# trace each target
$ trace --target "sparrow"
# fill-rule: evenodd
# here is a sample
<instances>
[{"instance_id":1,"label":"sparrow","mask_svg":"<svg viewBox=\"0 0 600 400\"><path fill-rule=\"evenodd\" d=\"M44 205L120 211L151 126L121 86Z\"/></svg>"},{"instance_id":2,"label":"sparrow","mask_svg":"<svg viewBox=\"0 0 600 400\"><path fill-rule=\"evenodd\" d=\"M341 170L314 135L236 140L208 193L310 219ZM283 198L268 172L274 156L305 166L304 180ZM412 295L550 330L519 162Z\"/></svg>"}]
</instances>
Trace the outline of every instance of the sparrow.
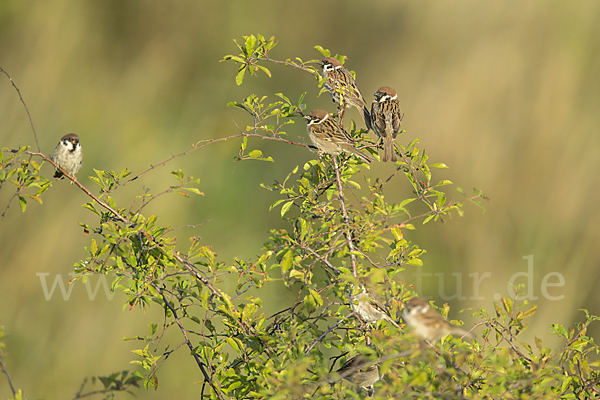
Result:
<instances>
[{"instance_id":1,"label":"sparrow","mask_svg":"<svg viewBox=\"0 0 600 400\"><path fill-rule=\"evenodd\" d=\"M394 140L400 130L401 126L402 115L400 109L397 92L392 88L383 86L374 94L375 98L371 105L371 126L374 132L383 140L384 150L384 154L382 158L383 162L390 161L395 162L397 159L394 146Z\"/></svg>"},{"instance_id":2,"label":"sparrow","mask_svg":"<svg viewBox=\"0 0 600 400\"><path fill-rule=\"evenodd\" d=\"M351 73L336 59L332 57L326 57L319 62L322 68L322 76L325 80L324 87L332 97L335 103L341 106L343 103L343 109L353 106L357 108L368 130L371 129L371 118L366 103L359 90ZM342 98L340 102L340 93Z\"/></svg>"},{"instance_id":3,"label":"sparrow","mask_svg":"<svg viewBox=\"0 0 600 400\"><path fill-rule=\"evenodd\" d=\"M73 133L69 133L61 138L53 153L51 159L63 169L67 173L73 177L80 169L82 165L82 159L83 157L82 148L77 135ZM57 168L54 174L54 178L64 178L63 172Z\"/></svg>"},{"instance_id":4,"label":"sparrow","mask_svg":"<svg viewBox=\"0 0 600 400\"><path fill-rule=\"evenodd\" d=\"M307 131L311 140L318 149L322 152L333 155L338 155L344 152L348 152L357 156L365 162L369 163L375 160L372 156L362 152L355 148L355 141L333 117L327 112L323 110L313 110L307 116L303 116L307 121Z\"/></svg>"},{"instance_id":5,"label":"sparrow","mask_svg":"<svg viewBox=\"0 0 600 400\"><path fill-rule=\"evenodd\" d=\"M351 297L351 307L355 314L365 323L375 323L380 320L386 320L392 323L396 328L400 328L398 324L388 315L386 308L381 302L377 295L371 289L372 286L369 277L360 277L358 286L359 292L355 294Z\"/></svg>"},{"instance_id":6,"label":"sparrow","mask_svg":"<svg viewBox=\"0 0 600 400\"><path fill-rule=\"evenodd\" d=\"M364 367L370 360L360 354L346 361L346 363L335 372L340 374L341 378L345 379L358 386L367 390L368 397L373 395L374 385L380 378L378 365L374 364Z\"/></svg>"},{"instance_id":7,"label":"sparrow","mask_svg":"<svg viewBox=\"0 0 600 400\"><path fill-rule=\"evenodd\" d=\"M459 336L467 336L470 338L474 338L473 334L453 325L449 322L427 302L419 298L412 298L405 304L405 308L403 318L408 325L413 327L418 335L422 338L432 343L449 334L453 334Z\"/></svg>"}]
</instances>

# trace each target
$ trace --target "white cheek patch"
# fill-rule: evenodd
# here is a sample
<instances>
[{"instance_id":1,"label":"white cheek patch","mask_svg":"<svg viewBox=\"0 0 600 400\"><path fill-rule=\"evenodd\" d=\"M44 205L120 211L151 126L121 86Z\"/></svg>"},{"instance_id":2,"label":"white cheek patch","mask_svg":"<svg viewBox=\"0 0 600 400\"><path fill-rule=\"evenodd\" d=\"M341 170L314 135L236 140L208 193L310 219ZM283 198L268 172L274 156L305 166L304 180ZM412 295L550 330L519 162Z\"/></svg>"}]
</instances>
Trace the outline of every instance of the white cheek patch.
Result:
<instances>
[{"instance_id":1,"label":"white cheek patch","mask_svg":"<svg viewBox=\"0 0 600 400\"><path fill-rule=\"evenodd\" d=\"M386 95L381 98L380 101L381 102L383 102L391 100L397 100L398 97L396 93L396 95L392 97L390 95Z\"/></svg>"}]
</instances>

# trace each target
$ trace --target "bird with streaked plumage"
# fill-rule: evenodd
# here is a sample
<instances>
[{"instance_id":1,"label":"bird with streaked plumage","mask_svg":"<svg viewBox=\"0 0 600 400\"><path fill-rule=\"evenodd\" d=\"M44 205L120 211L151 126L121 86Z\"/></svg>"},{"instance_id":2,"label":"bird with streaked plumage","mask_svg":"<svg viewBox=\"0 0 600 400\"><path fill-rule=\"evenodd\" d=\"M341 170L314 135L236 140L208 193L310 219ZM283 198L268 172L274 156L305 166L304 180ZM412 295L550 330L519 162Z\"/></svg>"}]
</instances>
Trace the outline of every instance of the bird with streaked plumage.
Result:
<instances>
[{"instance_id":1,"label":"bird with streaked plumage","mask_svg":"<svg viewBox=\"0 0 600 400\"><path fill-rule=\"evenodd\" d=\"M403 318L407 325L411 326L420 337L432 343L449 334L464 337L474 338L473 334L453 325L449 322L425 300L416 297L411 299L406 303Z\"/></svg>"},{"instance_id":2,"label":"bird with streaked plumage","mask_svg":"<svg viewBox=\"0 0 600 400\"><path fill-rule=\"evenodd\" d=\"M320 62L322 69L322 76L325 81L324 86L331 96L336 104L343 104L342 116L345 108L353 106L357 108L366 126L367 130L371 129L371 118L365 101L361 94L351 73L342 65L340 61L332 57L325 57Z\"/></svg>"},{"instance_id":3,"label":"bird with streaked plumage","mask_svg":"<svg viewBox=\"0 0 600 400\"><path fill-rule=\"evenodd\" d=\"M351 297L351 308L358 317L361 320L366 323L375 323L380 320L386 320L393 324L397 329L400 326L389 316L386 308L372 288L371 280L367 277L360 277L359 279L358 292Z\"/></svg>"},{"instance_id":4,"label":"bird with streaked plumage","mask_svg":"<svg viewBox=\"0 0 600 400\"><path fill-rule=\"evenodd\" d=\"M368 154L362 152L356 148L356 144L354 140L337 121L336 119L331 117L329 113L323 110L314 110L304 117L307 121L307 131L311 140L320 151L334 156L346 152L351 153L357 156L362 160L369 163L376 159Z\"/></svg>"},{"instance_id":5,"label":"bird with streaked plumage","mask_svg":"<svg viewBox=\"0 0 600 400\"><path fill-rule=\"evenodd\" d=\"M346 361L343 366L336 371L341 377L362 388L366 390L368 396L372 396L374 389L373 387L376 382L380 380L378 364L371 364L367 366L370 360L362 355L358 355Z\"/></svg>"},{"instance_id":6,"label":"bird with streaked plumage","mask_svg":"<svg viewBox=\"0 0 600 400\"><path fill-rule=\"evenodd\" d=\"M375 98L372 103L371 108L371 126L374 132L383 140L384 152L382 159L383 162L391 161L396 162L395 144L394 140L401 128L402 115L400 109L397 92L392 88L384 86L379 88L375 94Z\"/></svg>"}]
</instances>

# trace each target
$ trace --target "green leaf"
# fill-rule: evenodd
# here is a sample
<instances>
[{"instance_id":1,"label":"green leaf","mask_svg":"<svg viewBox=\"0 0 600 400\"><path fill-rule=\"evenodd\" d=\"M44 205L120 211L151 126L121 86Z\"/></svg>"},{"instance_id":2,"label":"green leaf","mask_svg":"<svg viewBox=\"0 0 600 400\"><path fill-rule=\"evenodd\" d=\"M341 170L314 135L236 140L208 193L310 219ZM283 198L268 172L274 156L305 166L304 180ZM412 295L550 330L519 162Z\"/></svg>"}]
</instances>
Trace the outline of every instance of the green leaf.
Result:
<instances>
[{"instance_id":1,"label":"green leaf","mask_svg":"<svg viewBox=\"0 0 600 400\"><path fill-rule=\"evenodd\" d=\"M238 343L239 339L228 337L230 338L225 339L225 340L238 354L242 354L241 350L240 349L240 343Z\"/></svg>"},{"instance_id":2,"label":"green leaf","mask_svg":"<svg viewBox=\"0 0 600 400\"><path fill-rule=\"evenodd\" d=\"M100 215L97 210L96 210L92 204L93 203L85 203L81 206L93 212L97 215Z\"/></svg>"},{"instance_id":3,"label":"green leaf","mask_svg":"<svg viewBox=\"0 0 600 400\"><path fill-rule=\"evenodd\" d=\"M309 291L311 295L314 299L316 304L317 304L320 306L324 305L323 304L323 301L321 296L319 293L312 289L309 289Z\"/></svg>"},{"instance_id":4,"label":"green leaf","mask_svg":"<svg viewBox=\"0 0 600 400\"><path fill-rule=\"evenodd\" d=\"M27 204L27 202L25 198L24 197L19 195L18 198L19 196L20 205L22 212L25 212Z\"/></svg>"},{"instance_id":5,"label":"green leaf","mask_svg":"<svg viewBox=\"0 0 600 400\"><path fill-rule=\"evenodd\" d=\"M171 175L172 174L177 177L180 181L183 181L184 177L184 174L182 170L180 169L177 171L171 171Z\"/></svg>"},{"instance_id":6,"label":"green leaf","mask_svg":"<svg viewBox=\"0 0 600 400\"><path fill-rule=\"evenodd\" d=\"M263 66L259 65L256 66L263 71L267 76L272 77L270 70Z\"/></svg>"},{"instance_id":7,"label":"green leaf","mask_svg":"<svg viewBox=\"0 0 600 400\"><path fill-rule=\"evenodd\" d=\"M252 55L253 52L256 46L257 40L255 36L254 35L250 35L248 36L247 36L245 41L246 53L248 55Z\"/></svg>"},{"instance_id":8,"label":"green leaf","mask_svg":"<svg viewBox=\"0 0 600 400\"><path fill-rule=\"evenodd\" d=\"M532 316L536 311L538 306L534 305L527 311L523 312L521 316L522 318L526 318Z\"/></svg>"},{"instance_id":9,"label":"green leaf","mask_svg":"<svg viewBox=\"0 0 600 400\"><path fill-rule=\"evenodd\" d=\"M410 198L402 201L399 205L400 208L404 208L404 206L418 199L416 198Z\"/></svg>"},{"instance_id":10,"label":"green leaf","mask_svg":"<svg viewBox=\"0 0 600 400\"><path fill-rule=\"evenodd\" d=\"M442 169L447 169L449 168L446 164L442 163L435 163L430 165L432 167Z\"/></svg>"},{"instance_id":11,"label":"green leaf","mask_svg":"<svg viewBox=\"0 0 600 400\"><path fill-rule=\"evenodd\" d=\"M583 339L581 339L571 343L570 348L573 349L574 349L580 352L583 351L583 350L588 343L588 341Z\"/></svg>"},{"instance_id":12,"label":"green leaf","mask_svg":"<svg viewBox=\"0 0 600 400\"><path fill-rule=\"evenodd\" d=\"M422 260L421 260L417 258L413 258L408 261L407 264L413 266L422 266L423 264Z\"/></svg>"},{"instance_id":13,"label":"green leaf","mask_svg":"<svg viewBox=\"0 0 600 400\"><path fill-rule=\"evenodd\" d=\"M185 190L198 195L202 196L205 194L202 192L198 190L200 189L195 188L182 188Z\"/></svg>"},{"instance_id":14,"label":"green leaf","mask_svg":"<svg viewBox=\"0 0 600 400\"><path fill-rule=\"evenodd\" d=\"M305 278L305 274L303 272L296 270L291 270L290 275L291 278L295 278L301 280L302 280Z\"/></svg>"},{"instance_id":15,"label":"green leaf","mask_svg":"<svg viewBox=\"0 0 600 400\"><path fill-rule=\"evenodd\" d=\"M303 302L306 309L309 314L313 312L317 307L316 304L314 297L309 293L304 298Z\"/></svg>"},{"instance_id":16,"label":"green leaf","mask_svg":"<svg viewBox=\"0 0 600 400\"><path fill-rule=\"evenodd\" d=\"M43 204L42 199L38 196L26 194L26 196L37 201L38 203Z\"/></svg>"},{"instance_id":17,"label":"green leaf","mask_svg":"<svg viewBox=\"0 0 600 400\"><path fill-rule=\"evenodd\" d=\"M289 98L281 93L276 93L275 95L281 98L287 102L288 104L292 104Z\"/></svg>"},{"instance_id":18,"label":"green leaf","mask_svg":"<svg viewBox=\"0 0 600 400\"><path fill-rule=\"evenodd\" d=\"M402 230L399 228L395 227L390 229L395 239L399 241L400 240L404 239Z\"/></svg>"},{"instance_id":19,"label":"green leaf","mask_svg":"<svg viewBox=\"0 0 600 400\"><path fill-rule=\"evenodd\" d=\"M242 84L246 70L246 66L242 67L236 76L235 81L238 86Z\"/></svg>"},{"instance_id":20,"label":"green leaf","mask_svg":"<svg viewBox=\"0 0 600 400\"><path fill-rule=\"evenodd\" d=\"M242 321L247 321L251 316L255 314L258 308L259 307L255 304L251 303L250 304L246 304L242 312Z\"/></svg>"},{"instance_id":21,"label":"green leaf","mask_svg":"<svg viewBox=\"0 0 600 400\"><path fill-rule=\"evenodd\" d=\"M345 183L348 185L353 187L357 189L361 189L361 186L357 183L353 181L349 180L348 179Z\"/></svg>"},{"instance_id":22,"label":"green leaf","mask_svg":"<svg viewBox=\"0 0 600 400\"><path fill-rule=\"evenodd\" d=\"M282 206L281 213L282 218L289 210L294 203L293 200L286 203Z\"/></svg>"},{"instance_id":23,"label":"green leaf","mask_svg":"<svg viewBox=\"0 0 600 400\"><path fill-rule=\"evenodd\" d=\"M508 315L512 314L513 306L513 302L511 299L502 297L501 300L502 304Z\"/></svg>"},{"instance_id":24,"label":"green leaf","mask_svg":"<svg viewBox=\"0 0 600 400\"><path fill-rule=\"evenodd\" d=\"M260 150L252 150L248 155L249 157L254 158L260 158L262 155L262 151Z\"/></svg>"},{"instance_id":25,"label":"green leaf","mask_svg":"<svg viewBox=\"0 0 600 400\"><path fill-rule=\"evenodd\" d=\"M282 274L286 274L289 269L291 268L293 257L292 251L288 250L285 254L282 260L280 266L281 264Z\"/></svg>"},{"instance_id":26,"label":"green leaf","mask_svg":"<svg viewBox=\"0 0 600 400\"><path fill-rule=\"evenodd\" d=\"M453 183L449 180L443 180L439 182L436 186L439 186L450 185Z\"/></svg>"},{"instance_id":27,"label":"green leaf","mask_svg":"<svg viewBox=\"0 0 600 400\"><path fill-rule=\"evenodd\" d=\"M270 211L277 206L283 202L287 201L287 199L280 199L278 200L270 206L269 211Z\"/></svg>"},{"instance_id":28,"label":"green leaf","mask_svg":"<svg viewBox=\"0 0 600 400\"><path fill-rule=\"evenodd\" d=\"M314 48L326 57L330 57L331 56L331 52L329 50L325 49L321 46L319 45L314 46Z\"/></svg>"},{"instance_id":29,"label":"green leaf","mask_svg":"<svg viewBox=\"0 0 600 400\"><path fill-rule=\"evenodd\" d=\"M92 255L96 255L98 248L97 241L96 243L95 239L92 239L91 250L90 248L91 252Z\"/></svg>"}]
</instances>

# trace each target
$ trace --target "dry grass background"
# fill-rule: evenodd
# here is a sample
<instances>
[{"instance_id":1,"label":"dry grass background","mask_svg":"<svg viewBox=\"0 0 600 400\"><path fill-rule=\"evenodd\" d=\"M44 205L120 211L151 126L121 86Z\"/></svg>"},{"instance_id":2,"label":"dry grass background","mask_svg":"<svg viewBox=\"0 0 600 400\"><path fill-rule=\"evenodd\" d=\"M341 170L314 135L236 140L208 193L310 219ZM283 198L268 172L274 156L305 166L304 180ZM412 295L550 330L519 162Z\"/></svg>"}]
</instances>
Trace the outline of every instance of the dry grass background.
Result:
<instances>
[{"instance_id":1,"label":"dry grass background","mask_svg":"<svg viewBox=\"0 0 600 400\"><path fill-rule=\"evenodd\" d=\"M313 78L290 69L272 67L274 78L250 78L241 88L234 85L235 66L217 63L224 55L236 52L232 40L251 33L276 36L280 43L273 52L274 57L318 58L316 43L349 57L347 65L358 73L358 84L368 101L378 86L389 85L399 90L406 132L398 140L405 144L417 136L433 162L445 162L451 169L438 174L464 188L479 187L491 198L485 214L468 205L465 216L443 224L431 223L408 236L427 250L423 272L445 274L445 293L456 293L451 273L460 273L465 301L451 301L453 317L472 321L458 309L491 305L495 293L507 294L506 282L514 273L527 271L525 256L534 255L534 293L539 309L528 330L556 348L559 344L549 333L550 323L573 324L583 306L598 315L600 247L598 170L600 151L600 2L529 1L479 2L471 0L437 3L385 1L308 1L297 3L270 1L118 1L88 2L61 0L42 2L7 0L0 2L0 64L19 86L31 112L43 151L50 153L64 132L79 133L85 152L84 166L78 177L85 183L95 169L140 171L186 149L200 139L221 137L236 132L232 119L246 125L245 115L224 105L254 92L268 95L281 91L294 98L306 90L309 108L331 108L330 98L320 97ZM83 286L75 286L69 302L57 296L45 302L37 272L67 275L75 262L84 257L90 238L83 235L78 223L95 221L80 205L88 199L74 187L60 181L44 198L43 207L32 203L23 215L14 204L0 224L0 323L6 327L8 351L6 361L15 383L31 398L71 399L83 377L127 368L137 342L122 342L121 337L144 334L149 318L160 319L160 310L123 312L121 295L108 302L102 294L90 302ZM271 227L284 226L277 212L266 213L276 196L258 186L280 178L312 156L303 149L262 142L252 144L275 157L276 163L246 162L232 167L237 143L229 142L201 150L154 171L146 180L117 194L117 200L127 203L147 185L156 193L174 182L168 171L179 168L200 179L204 198L165 197L152 206L161 223L174 226L212 221L197 229L177 231L181 243L193 234L212 244L223 261L256 256ZM198 396L201 377L188 356L175 355L160 372L160 390L138 394L149 399ZM0 145L10 147L33 142L28 120L9 81L0 76ZM543 276L551 272L563 273L566 285L548 290L563 300L546 301L539 290ZM482 300L475 300L469 273L492 273L481 285ZM427 278L424 293L442 303L434 278ZM289 129L292 139L307 140L303 122ZM0 204L3 208L13 191L8 184L0 190ZM372 170L385 177L394 167L380 164ZM0 376L0 397L10 394L4 378ZM399 187L387 197L401 199L407 188Z\"/></svg>"}]
</instances>

